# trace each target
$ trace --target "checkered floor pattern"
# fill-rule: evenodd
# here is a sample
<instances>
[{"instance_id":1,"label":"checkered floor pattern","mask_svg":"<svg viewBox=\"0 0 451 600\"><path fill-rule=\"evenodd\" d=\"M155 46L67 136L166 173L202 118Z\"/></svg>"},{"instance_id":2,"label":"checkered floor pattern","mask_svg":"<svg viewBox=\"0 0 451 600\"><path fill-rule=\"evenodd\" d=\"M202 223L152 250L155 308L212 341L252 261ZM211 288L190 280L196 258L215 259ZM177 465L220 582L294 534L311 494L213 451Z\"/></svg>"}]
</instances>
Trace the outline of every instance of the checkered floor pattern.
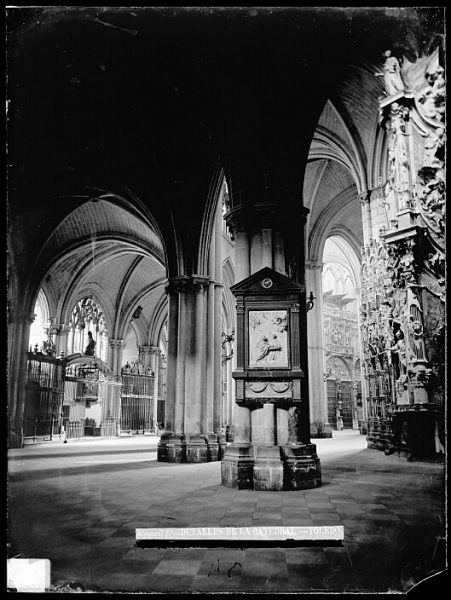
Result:
<instances>
[{"instance_id":1,"label":"checkered floor pattern","mask_svg":"<svg viewBox=\"0 0 451 600\"><path fill-rule=\"evenodd\" d=\"M193 465L170 465L156 462L155 448L140 447L124 451L124 444L105 451L101 445L46 447L10 451L9 492L9 556L51 559L52 588L56 591L211 592L371 592L406 591L420 580L444 568L443 538L445 529L443 465L405 460L362 447L349 453L332 452L321 458L321 440L316 440L322 464L323 484L320 488L298 492L272 492L238 491L220 486L220 463ZM345 539L343 547L199 548L139 548L135 546L135 527L260 526L267 525L344 525ZM335 441L327 440L330 449Z\"/></svg>"}]
</instances>

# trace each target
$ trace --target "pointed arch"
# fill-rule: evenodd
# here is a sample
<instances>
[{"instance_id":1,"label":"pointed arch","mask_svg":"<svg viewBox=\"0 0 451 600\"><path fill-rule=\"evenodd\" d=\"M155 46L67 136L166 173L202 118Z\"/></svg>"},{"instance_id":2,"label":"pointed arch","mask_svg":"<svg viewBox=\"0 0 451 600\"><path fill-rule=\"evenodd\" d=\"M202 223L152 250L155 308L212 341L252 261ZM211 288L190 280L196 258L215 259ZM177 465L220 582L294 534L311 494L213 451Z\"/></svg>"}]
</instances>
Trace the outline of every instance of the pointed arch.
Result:
<instances>
[{"instance_id":1,"label":"pointed arch","mask_svg":"<svg viewBox=\"0 0 451 600\"><path fill-rule=\"evenodd\" d=\"M197 268L200 275L215 275L209 273L209 249L211 244L212 236L216 213L221 197L224 180L224 171L218 158L218 160L213 173L208 196L204 212L200 236L198 260L198 264Z\"/></svg>"}]
</instances>

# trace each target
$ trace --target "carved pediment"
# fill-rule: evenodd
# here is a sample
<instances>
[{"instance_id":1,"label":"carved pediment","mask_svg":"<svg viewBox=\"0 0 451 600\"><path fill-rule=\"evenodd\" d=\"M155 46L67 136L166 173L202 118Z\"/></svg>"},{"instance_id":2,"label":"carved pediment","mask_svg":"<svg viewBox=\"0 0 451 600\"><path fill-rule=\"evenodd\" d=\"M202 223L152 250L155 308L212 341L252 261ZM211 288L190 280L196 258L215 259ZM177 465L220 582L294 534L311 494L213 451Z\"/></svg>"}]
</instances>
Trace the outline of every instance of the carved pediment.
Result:
<instances>
[{"instance_id":1,"label":"carved pediment","mask_svg":"<svg viewBox=\"0 0 451 600\"><path fill-rule=\"evenodd\" d=\"M233 294L264 294L282 292L294 292L299 293L305 290L304 286L298 283L276 271L268 267L266 267L245 279L239 282L230 288Z\"/></svg>"}]
</instances>

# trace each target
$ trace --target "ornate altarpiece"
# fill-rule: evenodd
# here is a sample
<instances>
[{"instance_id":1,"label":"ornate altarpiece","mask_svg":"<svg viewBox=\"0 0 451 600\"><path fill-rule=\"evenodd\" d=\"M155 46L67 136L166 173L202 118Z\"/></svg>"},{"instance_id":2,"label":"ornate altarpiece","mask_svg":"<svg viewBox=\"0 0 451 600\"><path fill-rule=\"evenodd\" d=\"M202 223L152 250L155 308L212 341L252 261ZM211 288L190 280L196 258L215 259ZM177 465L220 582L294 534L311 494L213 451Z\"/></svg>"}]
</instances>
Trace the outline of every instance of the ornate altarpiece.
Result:
<instances>
[{"instance_id":1,"label":"ornate altarpiece","mask_svg":"<svg viewBox=\"0 0 451 600\"><path fill-rule=\"evenodd\" d=\"M415 76L401 91L380 101L380 124L386 131L388 146L387 181L362 200L371 203L381 202L385 209L386 223L363 250L361 319L365 362L366 393L369 404L368 438L370 447L405 454L411 458L429 458L442 454L444 450L445 337L445 192L444 117L445 83L438 48L433 55L417 60Z\"/></svg>"}]
</instances>

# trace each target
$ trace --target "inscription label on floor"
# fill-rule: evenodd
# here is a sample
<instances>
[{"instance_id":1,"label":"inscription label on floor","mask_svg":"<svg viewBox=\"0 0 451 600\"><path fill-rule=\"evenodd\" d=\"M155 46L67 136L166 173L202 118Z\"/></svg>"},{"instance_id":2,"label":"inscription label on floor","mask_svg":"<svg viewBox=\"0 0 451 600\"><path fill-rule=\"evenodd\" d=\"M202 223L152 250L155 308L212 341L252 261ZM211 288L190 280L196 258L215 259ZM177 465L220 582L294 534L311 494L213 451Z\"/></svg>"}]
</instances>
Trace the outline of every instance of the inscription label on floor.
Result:
<instances>
[{"instance_id":1,"label":"inscription label on floor","mask_svg":"<svg viewBox=\"0 0 451 600\"><path fill-rule=\"evenodd\" d=\"M344 526L307 526L303 527L291 526L266 526L261 527L203 527L181 528L136 528L136 541L153 540L252 540L276 541L291 540L305 541L324 540L344 541Z\"/></svg>"}]
</instances>

